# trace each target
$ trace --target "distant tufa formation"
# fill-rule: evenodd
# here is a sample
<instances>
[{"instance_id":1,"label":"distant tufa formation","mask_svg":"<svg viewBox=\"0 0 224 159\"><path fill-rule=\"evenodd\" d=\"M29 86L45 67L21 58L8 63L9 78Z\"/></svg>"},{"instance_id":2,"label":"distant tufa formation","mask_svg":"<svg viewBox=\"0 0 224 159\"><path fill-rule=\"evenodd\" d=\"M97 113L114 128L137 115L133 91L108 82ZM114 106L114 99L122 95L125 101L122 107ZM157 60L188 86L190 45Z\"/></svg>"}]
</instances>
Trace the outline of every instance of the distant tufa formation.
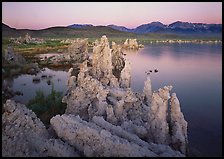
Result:
<instances>
[{"instance_id":1,"label":"distant tufa formation","mask_svg":"<svg viewBox=\"0 0 224 159\"><path fill-rule=\"evenodd\" d=\"M14 43L17 44L26 44L33 43L38 44L43 43L46 41L44 39L40 38L32 38L27 32L24 38L23 37L15 38L11 38Z\"/></svg>"},{"instance_id":2,"label":"distant tufa formation","mask_svg":"<svg viewBox=\"0 0 224 159\"><path fill-rule=\"evenodd\" d=\"M65 66L69 64L76 65L74 64L78 65L84 61L88 59L88 39L81 39L77 38L77 39L71 41L71 45L68 48L66 53L56 55L46 58L48 57L44 57L40 60L42 61L46 61L50 66Z\"/></svg>"},{"instance_id":3,"label":"distant tufa formation","mask_svg":"<svg viewBox=\"0 0 224 159\"><path fill-rule=\"evenodd\" d=\"M138 44L136 39L126 39L126 40L123 45L122 48L127 49L138 49L144 47L142 44Z\"/></svg>"},{"instance_id":4,"label":"distant tufa formation","mask_svg":"<svg viewBox=\"0 0 224 159\"><path fill-rule=\"evenodd\" d=\"M187 153L187 124L180 109L180 104L175 93L170 96L171 86L166 86L156 91L152 91L151 80L148 76L142 93L136 93L132 91L130 87L131 75L130 76L131 64L120 52L115 43L112 44L112 49L110 49L108 40L106 36L102 36L101 40L94 43L92 59L87 58L80 66L80 71L76 77L72 72L73 68L69 69L68 88L67 92L62 101L68 104L64 115L55 115L50 121L51 127L56 134L51 135L35 115L23 105L17 104L12 101L8 100L4 106L5 111L2 118L3 144L3 156L75 156L98 157L184 157ZM116 77L113 72L114 69L120 70ZM118 64L124 65L124 67L119 68ZM124 64L120 61L124 60ZM15 134L17 138L13 137Z\"/></svg>"}]
</instances>

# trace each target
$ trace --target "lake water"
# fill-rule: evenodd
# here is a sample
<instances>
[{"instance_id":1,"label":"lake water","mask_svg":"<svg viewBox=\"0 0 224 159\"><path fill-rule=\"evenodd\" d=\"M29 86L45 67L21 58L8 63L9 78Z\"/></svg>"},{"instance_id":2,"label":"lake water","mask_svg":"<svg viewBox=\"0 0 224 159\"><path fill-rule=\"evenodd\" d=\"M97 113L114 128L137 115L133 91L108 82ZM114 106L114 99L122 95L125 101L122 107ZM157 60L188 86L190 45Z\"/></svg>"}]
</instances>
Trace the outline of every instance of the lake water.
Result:
<instances>
[{"instance_id":1,"label":"lake water","mask_svg":"<svg viewBox=\"0 0 224 159\"><path fill-rule=\"evenodd\" d=\"M172 85L173 87L172 92L176 92L181 104L181 109L184 114L185 118L188 123L188 131L189 145L191 156L222 156L222 104L221 92L222 84L222 44L194 44L190 43L184 44L171 44L159 43L146 45L145 48L141 49L137 52L128 52L126 57L132 62L132 73L131 86L133 91L142 92L146 78L145 71L153 70L153 72L150 74L153 91L166 85ZM35 91L39 89L44 90L45 94L49 94L52 86L48 84L46 79L42 79L39 83L33 83L33 75L23 75L13 80L13 91L22 91L24 95L15 97L16 100L25 103L35 96ZM51 81L53 81L55 89L65 93L66 89L67 73L66 71L54 71L46 68L46 70L36 76L40 77L44 74L52 76ZM153 73L155 69L159 69L157 73Z\"/></svg>"},{"instance_id":2,"label":"lake water","mask_svg":"<svg viewBox=\"0 0 224 159\"><path fill-rule=\"evenodd\" d=\"M59 91L65 93L65 92L67 88L66 82L67 84L67 75L68 75L67 71L52 70L52 69L45 68L45 69L46 70L42 71L36 75L21 75L14 79L13 79L12 83L12 87L14 91L21 91L23 94L23 96L15 96L14 99L24 104L27 104L30 99L34 98L35 94L36 96L36 91L41 90L43 91L45 95L47 95L51 93L52 85L53 83L55 91ZM34 77L41 80L38 82L33 82ZM50 80L50 84L49 82Z\"/></svg>"}]
</instances>

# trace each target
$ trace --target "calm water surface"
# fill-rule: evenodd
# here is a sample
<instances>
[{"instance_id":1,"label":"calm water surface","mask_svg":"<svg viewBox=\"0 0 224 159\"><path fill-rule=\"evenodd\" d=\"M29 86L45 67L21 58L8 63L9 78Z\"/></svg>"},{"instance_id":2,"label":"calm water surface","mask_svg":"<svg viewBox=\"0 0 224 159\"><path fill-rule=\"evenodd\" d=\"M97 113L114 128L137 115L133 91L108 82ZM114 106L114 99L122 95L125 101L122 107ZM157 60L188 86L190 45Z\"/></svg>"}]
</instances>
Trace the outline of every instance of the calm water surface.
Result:
<instances>
[{"instance_id":1,"label":"calm water surface","mask_svg":"<svg viewBox=\"0 0 224 159\"><path fill-rule=\"evenodd\" d=\"M166 85L172 85L173 88L171 92L176 92L181 104L181 109L188 123L188 133L191 156L221 156L222 152L222 102L221 95L222 79L221 75L222 71L222 56L221 52L222 48L222 44L153 44L145 45L145 48L140 50L137 52L128 52L127 57L132 63L132 75L131 86L133 91L142 92L146 78L145 71L158 69L157 73L151 73L152 89L156 90ZM15 90L22 91L24 95L15 97L16 100L25 103L35 96L35 91L39 89L44 90L45 94L49 94L52 86L47 84L46 80L42 80L38 83L34 84L32 80L34 76L30 75L23 75L13 80L13 89ZM47 68L45 71L37 75L39 77L43 74L52 75L52 80L57 91L61 91L65 93L66 89L67 71L54 71Z\"/></svg>"},{"instance_id":2,"label":"calm water surface","mask_svg":"<svg viewBox=\"0 0 224 159\"><path fill-rule=\"evenodd\" d=\"M15 96L14 99L24 104L27 104L29 100L35 97L36 93L36 91L41 90L43 91L45 95L47 95L51 93L52 85L53 82L54 88L57 92L58 91L65 93L65 92L67 88L66 82L67 84L67 72L65 71L57 71L46 68L44 69L46 70L42 71L36 75L22 75L12 80L13 84L12 87L14 91L21 91L23 94L23 96ZM34 83L33 80L34 77L40 79L40 82ZM47 78L43 78L40 76L45 75L47 76ZM51 82L50 84L46 81L50 80Z\"/></svg>"}]
</instances>

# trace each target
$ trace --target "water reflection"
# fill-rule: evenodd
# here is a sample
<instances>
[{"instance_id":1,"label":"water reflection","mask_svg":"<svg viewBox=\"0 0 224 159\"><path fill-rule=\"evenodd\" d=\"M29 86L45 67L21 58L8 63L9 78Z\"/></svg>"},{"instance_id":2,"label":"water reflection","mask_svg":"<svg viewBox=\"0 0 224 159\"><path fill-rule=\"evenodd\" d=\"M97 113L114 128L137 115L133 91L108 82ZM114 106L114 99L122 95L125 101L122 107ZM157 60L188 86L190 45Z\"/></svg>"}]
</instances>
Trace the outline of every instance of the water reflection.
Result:
<instances>
[{"instance_id":1,"label":"water reflection","mask_svg":"<svg viewBox=\"0 0 224 159\"><path fill-rule=\"evenodd\" d=\"M44 94L46 95L50 94L52 83L54 83L54 89L57 91L62 91L64 94L67 88L66 84L67 80L67 71L52 70L47 68L45 68L45 70L39 73L35 76L36 75L22 75L14 79L12 88L13 88L14 91L19 91L23 93L23 96L15 96L14 98L15 100L25 104L31 99L34 97L37 90L43 90Z\"/></svg>"}]
</instances>

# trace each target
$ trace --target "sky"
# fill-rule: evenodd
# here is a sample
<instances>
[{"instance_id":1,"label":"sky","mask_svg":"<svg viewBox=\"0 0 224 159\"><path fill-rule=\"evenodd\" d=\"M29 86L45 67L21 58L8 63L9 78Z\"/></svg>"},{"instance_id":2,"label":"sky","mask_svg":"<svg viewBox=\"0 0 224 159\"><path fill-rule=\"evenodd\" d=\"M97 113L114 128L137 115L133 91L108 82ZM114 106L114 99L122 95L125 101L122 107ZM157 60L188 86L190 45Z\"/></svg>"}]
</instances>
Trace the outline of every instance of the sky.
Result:
<instances>
[{"instance_id":1,"label":"sky","mask_svg":"<svg viewBox=\"0 0 224 159\"><path fill-rule=\"evenodd\" d=\"M21 29L36 29L34 30L42 29L54 26L67 26L73 24L81 24L104 25L114 24L127 27L128 28L134 28L142 24L146 24L155 21L159 21L165 24L170 24L176 21L190 22L195 23L205 23L222 24L222 2L2 2L2 22L14 28Z\"/></svg>"}]
</instances>

